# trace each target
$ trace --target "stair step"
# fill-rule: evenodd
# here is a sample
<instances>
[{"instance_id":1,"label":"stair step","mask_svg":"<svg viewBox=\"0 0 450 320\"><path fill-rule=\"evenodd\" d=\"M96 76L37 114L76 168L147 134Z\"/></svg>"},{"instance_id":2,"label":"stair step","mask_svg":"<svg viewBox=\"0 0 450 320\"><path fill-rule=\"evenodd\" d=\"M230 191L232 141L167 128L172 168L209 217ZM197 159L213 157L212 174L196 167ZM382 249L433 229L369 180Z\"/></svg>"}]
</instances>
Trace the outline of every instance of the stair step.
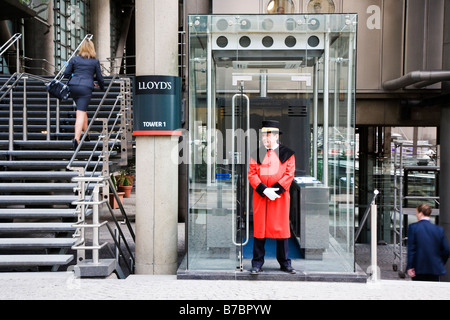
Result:
<instances>
[{"instance_id":1,"label":"stair step","mask_svg":"<svg viewBox=\"0 0 450 320\"><path fill-rule=\"evenodd\" d=\"M0 218L5 219L25 219L29 218L34 219L38 218L41 219L50 218L48 219L61 218L74 218L78 216L74 208L5 208L0 210ZM93 209L88 209L86 215L91 213Z\"/></svg>"},{"instance_id":2,"label":"stair step","mask_svg":"<svg viewBox=\"0 0 450 320\"><path fill-rule=\"evenodd\" d=\"M31 192L52 191L72 191L77 185L77 183L0 183L0 192Z\"/></svg>"},{"instance_id":3,"label":"stair step","mask_svg":"<svg viewBox=\"0 0 450 320\"><path fill-rule=\"evenodd\" d=\"M0 238L0 249L26 249L49 248L65 248L73 246L77 240L72 238Z\"/></svg>"},{"instance_id":4,"label":"stair step","mask_svg":"<svg viewBox=\"0 0 450 320\"><path fill-rule=\"evenodd\" d=\"M14 143L15 149L26 149L39 150L44 149L48 150L63 149L72 149L73 145L72 144L72 140L66 140L68 141L61 140L63 141L15 141ZM91 151L96 144L98 139L99 133L92 133L90 136L90 142L84 141L83 146L89 147ZM7 141L0 141L0 147L7 147L9 142ZM114 141L110 141L109 144L112 145ZM103 145L100 141L99 146Z\"/></svg>"},{"instance_id":5,"label":"stair step","mask_svg":"<svg viewBox=\"0 0 450 320\"><path fill-rule=\"evenodd\" d=\"M73 260L74 256L72 255L0 255L0 266L44 266L65 265L69 263Z\"/></svg>"},{"instance_id":6,"label":"stair step","mask_svg":"<svg viewBox=\"0 0 450 320\"><path fill-rule=\"evenodd\" d=\"M73 195L35 195L37 196L31 195L0 195L0 204L5 205L40 205L49 204L53 205L62 204L70 205L74 201L78 200L78 197Z\"/></svg>"},{"instance_id":7,"label":"stair step","mask_svg":"<svg viewBox=\"0 0 450 320\"><path fill-rule=\"evenodd\" d=\"M8 151L0 150L0 156L12 156L16 158L20 158L24 159L28 158L35 159L53 159L62 158L69 159L73 156L74 152L73 151L55 150L46 150L45 152L41 151L30 150ZM91 157L92 151L80 151L77 155L77 157L82 158L86 158ZM98 151L94 152L94 157L100 156L103 152Z\"/></svg>"},{"instance_id":8,"label":"stair step","mask_svg":"<svg viewBox=\"0 0 450 320\"><path fill-rule=\"evenodd\" d=\"M65 131L61 131L60 133L51 132L50 135L52 141L62 140L66 140L69 141L73 139L74 135L73 130L73 126L69 132L69 130ZM37 141L45 141L46 139L46 134L38 132L28 132L27 136L28 140ZM23 140L23 134L22 130L19 130L14 132L14 137L15 141L18 141ZM8 140L9 136L9 132L0 132L0 140Z\"/></svg>"},{"instance_id":9,"label":"stair step","mask_svg":"<svg viewBox=\"0 0 450 320\"><path fill-rule=\"evenodd\" d=\"M38 223L0 223L0 232L73 232L76 228L72 227L73 223L46 223L40 222Z\"/></svg>"},{"instance_id":10,"label":"stair step","mask_svg":"<svg viewBox=\"0 0 450 320\"><path fill-rule=\"evenodd\" d=\"M70 180L74 177L78 176L78 172L66 171L2 171L0 175L0 180L33 180ZM90 176L92 172L86 172L86 176ZM101 173L96 173L95 176L97 176Z\"/></svg>"},{"instance_id":11,"label":"stair step","mask_svg":"<svg viewBox=\"0 0 450 320\"><path fill-rule=\"evenodd\" d=\"M4 161L0 161L0 166L3 166L11 168L32 168L37 169L35 168L44 169L61 169L66 168L70 161L38 161L40 160L34 161L8 161L2 160ZM87 161L74 161L72 165L74 167L84 167L87 165ZM97 163L91 161L90 166L93 166ZM99 166L103 165L100 161ZM109 164L112 165L112 163Z\"/></svg>"}]
</instances>

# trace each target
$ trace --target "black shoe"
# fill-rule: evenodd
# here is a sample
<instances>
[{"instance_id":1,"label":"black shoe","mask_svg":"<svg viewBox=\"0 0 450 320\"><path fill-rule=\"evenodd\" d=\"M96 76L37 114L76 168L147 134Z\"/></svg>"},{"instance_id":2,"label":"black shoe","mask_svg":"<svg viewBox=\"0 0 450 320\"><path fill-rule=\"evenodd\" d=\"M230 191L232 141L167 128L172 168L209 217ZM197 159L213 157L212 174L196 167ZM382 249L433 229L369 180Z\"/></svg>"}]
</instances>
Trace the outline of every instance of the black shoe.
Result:
<instances>
[{"instance_id":1,"label":"black shoe","mask_svg":"<svg viewBox=\"0 0 450 320\"><path fill-rule=\"evenodd\" d=\"M296 270L290 266L284 267L283 266L279 269L281 269L281 271L292 274L296 274Z\"/></svg>"},{"instance_id":2,"label":"black shoe","mask_svg":"<svg viewBox=\"0 0 450 320\"><path fill-rule=\"evenodd\" d=\"M256 275L263 271L261 268L256 267L252 267L251 271L250 269L250 274L252 275Z\"/></svg>"},{"instance_id":3,"label":"black shoe","mask_svg":"<svg viewBox=\"0 0 450 320\"><path fill-rule=\"evenodd\" d=\"M72 143L73 145L73 149L75 152L78 147L78 143L76 139L73 139Z\"/></svg>"}]
</instances>

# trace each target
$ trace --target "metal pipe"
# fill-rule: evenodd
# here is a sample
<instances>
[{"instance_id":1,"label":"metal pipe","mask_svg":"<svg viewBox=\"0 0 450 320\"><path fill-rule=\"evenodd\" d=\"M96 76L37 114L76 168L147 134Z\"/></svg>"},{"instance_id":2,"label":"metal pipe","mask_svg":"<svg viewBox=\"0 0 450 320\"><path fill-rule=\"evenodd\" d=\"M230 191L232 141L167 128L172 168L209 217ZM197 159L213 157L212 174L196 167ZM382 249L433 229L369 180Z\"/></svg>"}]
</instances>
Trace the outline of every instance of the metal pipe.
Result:
<instances>
[{"instance_id":1,"label":"metal pipe","mask_svg":"<svg viewBox=\"0 0 450 320\"><path fill-rule=\"evenodd\" d=\"M378 272L377 257L377 206L374 201L373 201L370 207L371 215L371 278L370 276L371 281L377 281L379 278Z\"/></svg>"},{"instance_id":2,"label":"metal pipe","mask_svg":"<svg viewBox=\"0 0 450 320\"><path fill-rule=\"evenodd\" d=\"M350 34L349 37L348 62L347 87L347 135L346 140L348 145L346 150L348 151L346 158L347 165L346 176L346 193L347 215L347 231L350 232L351 225L350 222L350 214L349 210L351 202L354 202L353 198L350 198L350 189L353 196L354 192L352 188L351 180L351 176L349 168L354 168L353 144L354 142L353 138L354 134L354 129L352 125L352 121L354 112L353 107L354 69L353 65L354 63L354 34ZM347 237L348 244L348 248L350 248L350 236ZM354 170L352 173L354 174Z\"/></svg>"},{"instance_id":3,"label":"metal pipe","mask_svg":"<svg viewBox=\"0 0 450 320\"><path fill-rule=\"evenodd\" d=\"M268 73L267 69L265 69L260 71L260 96L263 97L267 97L268 81L267 76L268 78Z\"/></svg>"},{"instance_id":4,"label":"metal pipe","mask_svg":"<svg viewBox=\"0 0 450 320\"><path fill-rule=\"evenodd\" d=\"M98 203L93 205L93 211L92 224L94 225L93 230L93 239L92 244L94 248L92 254L92 260L94 264L98 264L99 262L99 250L98 248L100 244L99 241L99 207ZM93 198L94 203L97 203L99 202L99 184L94 185Z\"/></svg>"},{"instance_id":5,"label":"metal pipe","mask_svg":"<svg viewBox=\"0 0 450 320\"><path fill-rule=\"evenodd\" d=\"M419 84L419 87L423 87L423 86L443 81L450 81L450 71L413 71L399 78L387 81L383 83L383 89L388 90L396 90L401 89L414 84Z\"/></svg>"},{"instance_id":6,"label":"metal pipe","mask_svg":"<svg viewBox=\"0 0 450 320\"><path fill-rule=\"evenodd\" d=\"M323 100L323 148L323 171L322 182L325 187L328 187L328 154L329 136L328 138L329 130L329 76L330 44L330 36L329 32L325 32L325 43L324 66L324 77Z\"/></svg>"},{"instance_id":7,"label":"metal pipe","mask_svg":"<svg viewBox=\"0 0 450 320\"><path fill-rule=\"evenodd\" d=\"M313 174L314 178L318 179L318 101L319 79L319 61L317 58L314 67L314 76L313 99Z\"/></svg>"}]
</instances>

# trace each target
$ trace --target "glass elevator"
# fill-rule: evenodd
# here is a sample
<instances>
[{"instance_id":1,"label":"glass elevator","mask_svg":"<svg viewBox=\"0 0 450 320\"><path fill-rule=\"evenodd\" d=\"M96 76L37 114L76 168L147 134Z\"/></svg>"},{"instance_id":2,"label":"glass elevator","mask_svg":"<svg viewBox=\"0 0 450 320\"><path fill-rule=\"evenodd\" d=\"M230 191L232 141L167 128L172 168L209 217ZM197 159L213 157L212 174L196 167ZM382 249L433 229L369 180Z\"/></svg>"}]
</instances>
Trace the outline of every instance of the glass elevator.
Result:
<instances>
[{"instance_id":1,"label":"glass elevator","mask_svg":"<svg viewBox=\"0 0 450 320\"><path fill-rule=\"evenodd\" d=\"M184 267L188 270L200 270L242 272L249 269L252 252L252 190L248 182L247 174L250 157L258 142L262 120L279 120L281 127L280 142L296 152L296 175L290 191L291 199L292 261L295 269L307 272L354 272L354 240L355 114L355 67L357 14L277 14L269 15L189 15L189 209L187 221L187 253ZM266 248L266 264L270 264L270 248Z\"/></svg>"}]
</instances>

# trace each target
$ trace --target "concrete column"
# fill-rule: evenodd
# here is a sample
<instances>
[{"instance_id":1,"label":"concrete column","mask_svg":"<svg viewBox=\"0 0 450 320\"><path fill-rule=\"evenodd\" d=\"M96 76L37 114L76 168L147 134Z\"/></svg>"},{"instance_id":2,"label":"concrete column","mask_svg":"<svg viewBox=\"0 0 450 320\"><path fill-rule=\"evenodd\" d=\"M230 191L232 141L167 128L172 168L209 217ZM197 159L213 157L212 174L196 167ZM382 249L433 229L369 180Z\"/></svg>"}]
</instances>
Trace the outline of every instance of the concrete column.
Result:
<instances>
[{"instance_id":1,"label":"concrete column","mask_svg":"<svg viewBox=\"0 0 450 320\"><path fill-rule=\"evenodd\" d=\"M450 242L450 200L447 195L450 189L450 108L450 104L447 100L444 105L441 106L440 141L440 184L439 188L440 192L440 212L439 223L444 229L447 238ZM443 70L450 70L450 0L445 0L444 21ZM441 277L441 281L450 282L450 262L447 262L446 266L447 274L445 277ZM443 92L448 94L450 91L450 86L447 82L443 82Z\"/></svg>"},{"instance_id":2,"label":"concrete column","mask_svg":"<svg viewBox=\"0 0 450 320\"><path fill-rule=\"evenodd\" d=\"M91 16L91 29L94 36L93 40L96 48L97 57L106 70L110 70L111 64L107 59L112 56L111 51L111 41L110 0L96 0L90 2ZM109 75L104 69L103 74L105 75Z\"/></svg>"},{"instance_id":3,"label":"concrete column","mask_svg":"<svg viewBox=\"0 0 450 320\"><path fill-rule=\"evenodd\" d=\"M439 188L440 192L440 209L439 224L443 227L448 240L450 240L450 201L447 196L450 189L450 154L448 150L450 150L450 106L441 106L441 113L440 136L440 148L441 152L440 161L440 184ZM447 275L443 278L440 279L447 282L450 282L450 263L446 263Z\"/></svg>"},{"instance_id":4,"label":"concrete column","mask_svg":"<svg viewBox=\"0 0 450 320\"><path fill-rule=\"evenodd\" d=\"M172 149L177 147L177 139L171 139L171 136L136 136L136 274L176 274L177 266L178 184L178 164L173 161L170 156ZM136 75L161 75L178 76L178 0L168 0L164 1L152 0L136 0Z\"/></svg>"}]
</instances>

